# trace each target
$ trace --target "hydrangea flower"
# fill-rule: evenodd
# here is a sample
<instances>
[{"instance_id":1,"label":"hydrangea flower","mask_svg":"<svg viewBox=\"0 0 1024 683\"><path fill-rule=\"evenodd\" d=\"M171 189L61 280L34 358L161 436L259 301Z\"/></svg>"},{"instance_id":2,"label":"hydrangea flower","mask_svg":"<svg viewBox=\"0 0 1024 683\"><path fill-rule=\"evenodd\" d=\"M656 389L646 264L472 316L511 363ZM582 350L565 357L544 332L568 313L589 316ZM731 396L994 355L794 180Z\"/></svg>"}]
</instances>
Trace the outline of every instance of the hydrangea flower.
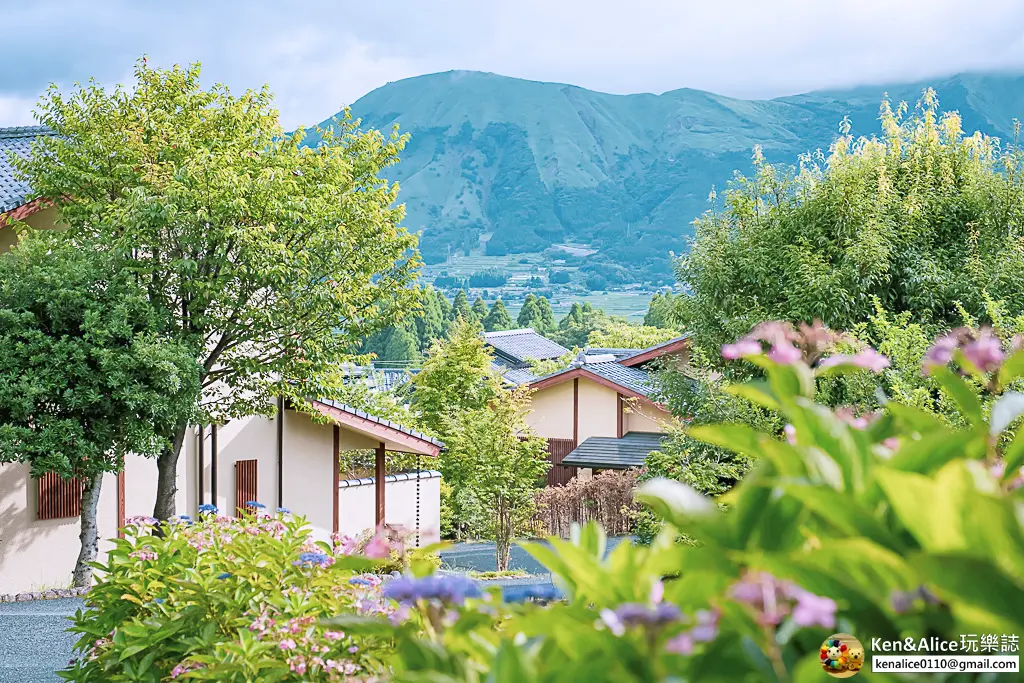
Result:
<instances>
[{"instance_id":1,"label":"hydrangea flower","mask_svg":"<svg viewBox=\"0 0 1024 683\"><path fill-rule=\"evenodd\" d=\"M601 610L601 621L615 636L622 636L628 628L659 628L682 618L682 613L678 606L671 603L662 603L652 606L639 603L624 603L613 610L605 608Z\"/></svg>"},{"instance_id":2,"label":"hydrangea flower","mask_svg":"<svg viewBox=\"0 0 1024 683\"><path fill-rule=\"evenodd\" d=\"M153 560L157 559L157 553L148 547L144 547L136 550L129 554L129 557L142 561Z\"/></svg>"},{"instance_id":3,"label":"hydrangea flower","mask_svg":"<svg viewBox=\"0 0 1024 683\"><path fill-rule=\"evenodd\" d=\"M852 355L840 354L829 356L821 360L817 367L821 369L845 365L849 365L869 370L875 373L880 373L891 365L889 359L872 348L868 347Z\"/></svg>"},{"instance_id":4,"label":"hydrangea flower","mask_svg":"<svg viewBox=\"0 0 1024 683\"><path fill-rule=\"evenodd\" d=\"M819 625L825 628L831 628L835 626L836 603L830 598L815 595L790 582L781 581L769 574L762 572L749 572L746 576L730 588L730 594L736 600L750 606L754 611L759 623L771 626L778 625L785 616L792 614L795 623L801 626Z\"/></svg>"},{"instance_id":5,"label":"hydrangea flower","mask_svg":"<svg viewBox=\"0 0 1024 683\"><path fill-rule=\"evenodd\" d=\"M299 555L299 559L292 563L294 566L309 567L317 566L322 567L329 567L334 563L334 559L327 555L321 552L304 552Z\"/></svg>"},{"instance_id":6,"label":"hydrangea flower","mask_svg":"<svg viewBox=\"0 0 1024 683\"><path fill-rule=\"evenodd\" d=\"M212 504L203 504L198 507L199 514L217 514L218 510L217 506Z\"/></svg>"},{"instance_id":7,"label":"hydrangea flower","mask_svg":"<svg viewBox=\"0 0 1024 683\"><path fill-rule=\"evenodd\" d=\"M997 370L1006 358L1001 342L991 328L985 327L975 331L962 326L937 339L926 353L922 363L922 371L927 375L937 368L946 366L954 357L956 351L960 350L965 360L979 372L988 373ZM1017 340L1011 342L1011 348L1016 349Z\"/></svg>"},{"instance_id":8,"label":"hydrangea flower","mask_svg":"<svg viewBox=\"0 0 1024 683\"><path fill-rule=\"evenodd\" d=\"M435 575L421 578L402 576L390 580L383 586L383 596L400 603L410 605L421 601L437 601L443 604L462 605L466 598L473 598L481 596L482 592L477 582L463 575Z\"/></svg>"},{"instance_id":9,"label":"hydrangea flower","mask_svg":"<svg viewBox=\"0 0 1024 683\"><path fill-rule=\"evenodd\" d=\"M712 642L717 636L720 613L716 610L698 610L695 615L694 626L687 630L678 634L666 642L666 651L674 654L691 655L697 643Z\"/></svg>"},{"instance_id":10,"label":"hydrangea flower","mask_svg":"<svg viewBox=\"0 0 1024 683\"><path fill-rule=\"evenodd\" d=\"M230 578L233 574L226 572L220 574L215 578L222 580Z\"/></svg>"},{"instance_id":11,"label":"hydrangea flower","mask_svg":"<svg viewBox=\"0 0 1024 683\"><path fill-rule=\"evenodd\" d=\"M291 514L291 512L288 508L282 507L278 507L276 510L277 513L282 514Z\"/></svg>"},{"instance_id":12,"label":"hydrangea flower","mask_svg":"<svg viewBox=\"0 0 1024 683\"><path fill-rule=\"evenodd\" d=\"M760 355L762 352L761 344L756 340L744 338L739 340L732 344L726 344L721 347L721 354L724 359L731 360L735 360L750 355Z\"/></svg>"},{"instance_id":13,"label":"hydrangea flower","mask_svg":"<svg viewBox=\"0 0 1024 683\"><path fill-rule=\"evenodd\" d=\"M245 504L246 507L256 509L256 510L265 509L266 507L265 505L256 501L247 501Z\"/></svg>"}]
</instances>

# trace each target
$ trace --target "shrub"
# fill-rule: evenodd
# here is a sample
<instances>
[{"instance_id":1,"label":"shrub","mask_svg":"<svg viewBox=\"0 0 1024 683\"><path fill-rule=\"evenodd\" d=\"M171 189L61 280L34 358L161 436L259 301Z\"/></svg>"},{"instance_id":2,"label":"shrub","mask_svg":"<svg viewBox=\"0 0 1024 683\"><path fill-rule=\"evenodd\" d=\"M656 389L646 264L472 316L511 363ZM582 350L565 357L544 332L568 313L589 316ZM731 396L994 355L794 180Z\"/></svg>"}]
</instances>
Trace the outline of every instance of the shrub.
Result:
<instances>
[{"instance_id":1,"label":"shrub","mask_svg":"<svg viewBox=\"0 0 1024 683\"><path fill-rule=\"evenodd\" d=\"M620 544L605 557L605 534L597 523L574 527L571 539L527 544L528 551L552 571L555 587L505 594L532 602L500 605L473 586L409 579L392 595L424 619L393 626L378 617L339 619L349 633L393 633L397 642L391 665L398 680L441 681L797 681L825 680L822 667L839 674L859 664L822 658L822 642L837 632L856 635L863 640L947 642L971 652L1016 653L1024 626L1024 525L1022 521L1024 437L1017 437L1001 450L999 436L1024 413L1024 395L1004 389L1024 375L1024 351L1009 356L990 331L959 331L939 340L928 354L926 369L967 418L966 426L949 425L930 413L890 401L879 415L853 415L815 403L815 377L880 369L888 360L869 349L846 355L826 355L792 345L792 329L775 324L725 350L731 358L744 358L763 370L765 378L731 389L786 418L785 438L740 424L696 425L690 436L755 460L752 471L716 503L683 483L661 478L645 483L639 494L667 524L650 546ZM946 681L1010 681L1017 673L950 673ZM997 397L987 418L970 382ZM870 673L875 680L922 680L914 675ZM693 544L674 543L679 534L695 540Z\"/></svg>"},{"instance_id":2,"label":"shrub","mask_svg":"<svg viewBox=\"0 0 1024 683\"><path fill-rule=\"evenodd\" d=\"M379 557L396 549L383 535L359 543L350 539L314 543L303 520L282 512L272 516L255 511L236 519L205 513L194 523L183 517L160 528L161 536L150 518L131 519L124 538L117 540L105 564L97 565L101 578L86 598L86 607L74 617L72 631L80 635L76 647L81 656L62 673L63 679L82 683L120 681L206 680L225 681L284 680L322 681L357 680L376 675L389 653L389 639L373 635L355 636L320 625L320 619L340 613L394 617L394 605L381 597L379 575L365 572L376 567L373 560L353 554L360 551Z\"/></svg>"},{"instance_id":3,"label":"shrub","mask_svg":"<svg viewBox=\"0 0 1024 683\"><path fill-rule=\"evenodd\" d=\"M592 521L599 522L608 533L615 535L629 534L631 525L631 514L637 507L632 494L637 477L636 470L606 470L588 480L572 479L567 485L543 488L535 494L537 509L534 519L543 534L567 538L574 524L582 524Z\"/></svg>"}]
</instances>

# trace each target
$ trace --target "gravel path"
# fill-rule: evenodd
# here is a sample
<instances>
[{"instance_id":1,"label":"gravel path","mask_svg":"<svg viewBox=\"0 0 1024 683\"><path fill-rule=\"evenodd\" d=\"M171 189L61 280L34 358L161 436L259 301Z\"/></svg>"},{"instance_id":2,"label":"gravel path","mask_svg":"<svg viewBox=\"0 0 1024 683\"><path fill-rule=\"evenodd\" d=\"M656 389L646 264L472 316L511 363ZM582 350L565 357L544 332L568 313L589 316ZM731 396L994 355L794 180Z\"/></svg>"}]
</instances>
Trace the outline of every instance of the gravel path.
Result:
<instances>
[{"instance_id":1,"label":"gravel path","mask_svg":"<svg viewBox=\"0 0 1024 683\"><path fill-rule=\"evenodd\" d=\"M62 599L30 602L0 604L0 668L0 683L48 683L60 680L54 672L65 667L72 655L72 647L77 637L64 631L68 626L67 618L83 605L79 598Z\"/></svg>"}]
</instances>

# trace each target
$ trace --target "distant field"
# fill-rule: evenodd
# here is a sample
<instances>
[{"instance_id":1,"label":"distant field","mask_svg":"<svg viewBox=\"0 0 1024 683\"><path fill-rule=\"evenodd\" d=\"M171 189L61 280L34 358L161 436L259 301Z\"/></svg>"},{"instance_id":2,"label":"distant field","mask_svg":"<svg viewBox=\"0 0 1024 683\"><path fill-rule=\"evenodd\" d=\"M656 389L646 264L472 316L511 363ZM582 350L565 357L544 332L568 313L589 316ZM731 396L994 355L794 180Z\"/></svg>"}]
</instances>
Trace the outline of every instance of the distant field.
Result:
<instances>
[{"instance_id":1,"label":"distant field","mask_svg":"<svg viewBox=\"0 0 1024 683\"><path fill-rule=\"evenodd\" d=\"M590 302L593 307L602 309L609 314L628 318L632 322L643 322L652 294L637 294L625 292L611 292L606 294L566 295L564 299L557 298L551 302L553 310L557 318L563 317L570 309L573 302ZM514 320L519 313L520 304L507 305L511 315Z\"/></svg>"}]
</instances>

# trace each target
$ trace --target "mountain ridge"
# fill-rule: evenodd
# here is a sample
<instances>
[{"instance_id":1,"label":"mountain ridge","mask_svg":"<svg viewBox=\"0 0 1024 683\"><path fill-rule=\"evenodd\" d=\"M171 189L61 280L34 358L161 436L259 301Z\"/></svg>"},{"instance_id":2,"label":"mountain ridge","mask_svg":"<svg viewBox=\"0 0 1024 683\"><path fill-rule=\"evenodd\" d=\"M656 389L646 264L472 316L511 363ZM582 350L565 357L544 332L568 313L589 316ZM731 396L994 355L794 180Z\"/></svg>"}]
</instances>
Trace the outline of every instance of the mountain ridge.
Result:
<instances>
[{"instance_id":1,"label":"mountain ridge","mask_svg":"<svg viewBox=\"0 0 1024 683\"><path fill-rule=\"evenodd\" d=\"M428 264L445 260L451 249L500 255L539 252L563 242L589 245L598 252L583 265L614 284L633 282L665 283L671 280L670 251L684 251L693 220L706 209L710 190L723 187L737 170L747 172L753 147L759 145L770 162L794 164L801 153L828 148L846 116L858 136L878 133L877 115L884 94L913 106L927 86L936 89L943 110L959 110L967 132L978 130L1004 138L1014 134L1013 119L1024 113L1024 75L1016 72L969 72L925 81L824 90L763 100L740 99L686 87L660 93L610 94L562 83L525 80L484 72L457 70L424 75L389 83L360 98L349 108L362 125L387 131L396 123L412 136L400 163L385 174L400 184L409 230L422 230L421 249Z\"/></svg>"}]
</instances>

